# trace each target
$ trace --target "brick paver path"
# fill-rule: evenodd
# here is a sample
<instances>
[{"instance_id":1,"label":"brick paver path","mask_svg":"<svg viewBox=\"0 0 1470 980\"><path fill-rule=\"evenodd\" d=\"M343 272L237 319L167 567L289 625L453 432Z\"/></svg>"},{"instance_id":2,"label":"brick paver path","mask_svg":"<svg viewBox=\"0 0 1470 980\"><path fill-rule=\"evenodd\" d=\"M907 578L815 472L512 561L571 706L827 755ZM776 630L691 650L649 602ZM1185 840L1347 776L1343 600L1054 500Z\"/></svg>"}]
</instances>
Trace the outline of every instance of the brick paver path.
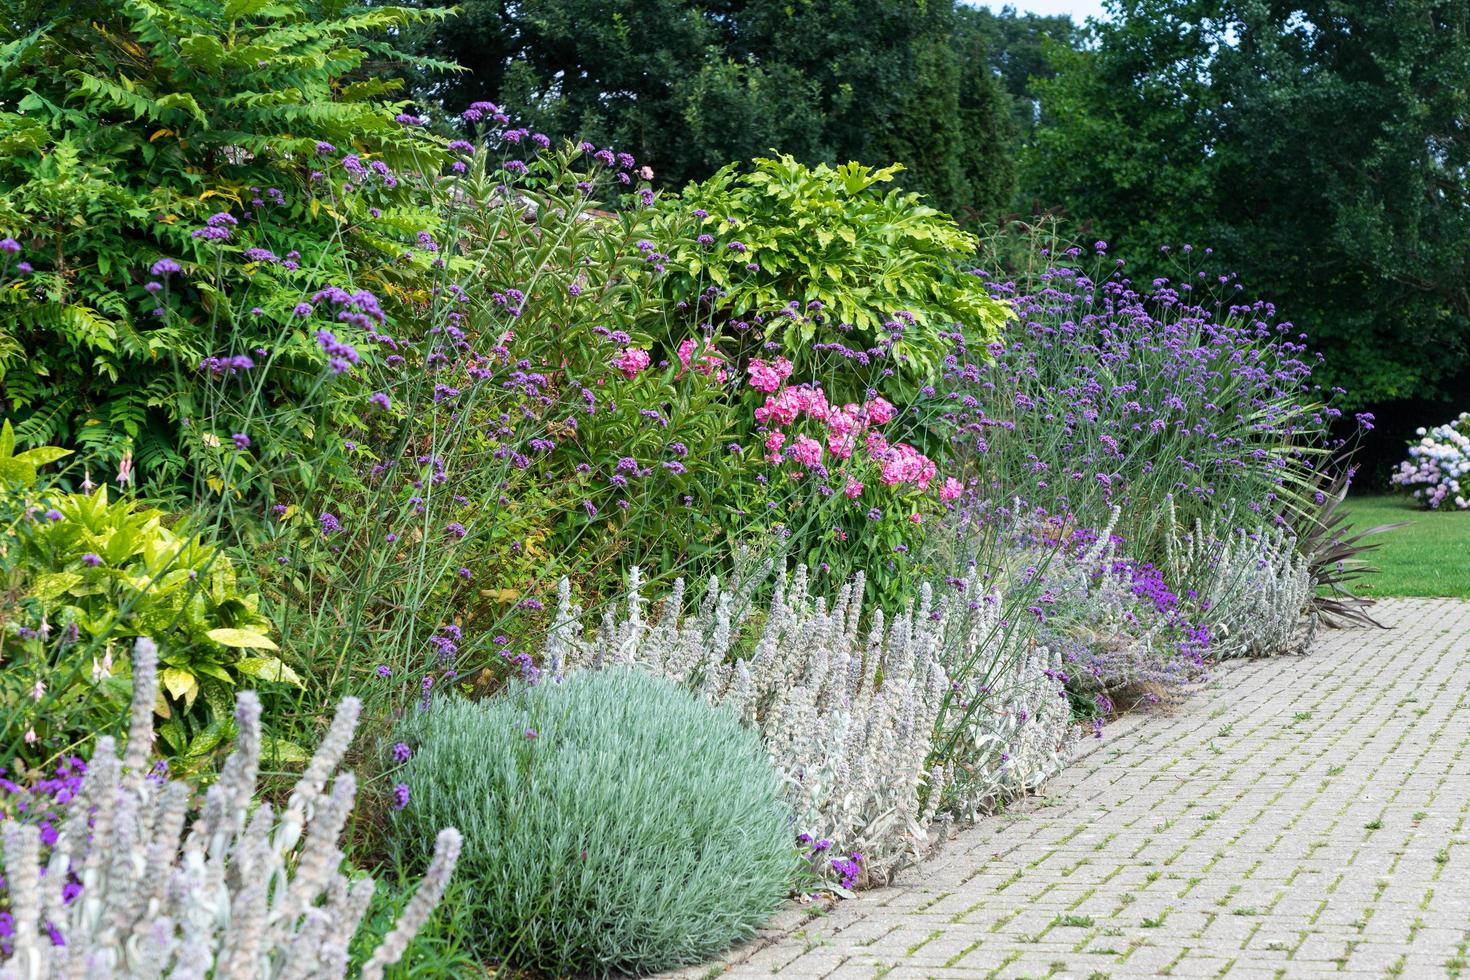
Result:
<instances>
[{"instance_id":1,"label":"brick paver path","mask_svg":"<svg viewBox=\"0 0 1470 980\"><path fill-rule=\"evenodd\" d=\"M906 873L891 887L862 894L774 939L734 952L727 976L943 978L1016 977L1318 977L1337 976L1470 977L1470 602L1396 599L1377 607L1391 631L1324 631L1310 655L1224 667L1210 686L1171 712L1120 721L1036 797L957 835L939 858ZM686 976L713 976L718 966L686 972Z\"/></svg>"}]
</instances>

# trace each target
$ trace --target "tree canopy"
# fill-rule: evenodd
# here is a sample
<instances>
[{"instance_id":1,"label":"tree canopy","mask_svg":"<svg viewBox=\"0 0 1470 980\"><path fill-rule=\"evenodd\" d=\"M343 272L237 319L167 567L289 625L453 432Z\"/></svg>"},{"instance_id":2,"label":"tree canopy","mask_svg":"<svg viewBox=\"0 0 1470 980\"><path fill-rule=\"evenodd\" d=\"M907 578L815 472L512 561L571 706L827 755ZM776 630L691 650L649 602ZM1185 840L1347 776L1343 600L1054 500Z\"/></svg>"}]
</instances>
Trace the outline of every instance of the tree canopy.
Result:
<instances>
[{"instance_id":1,"label":"tree canopy","mask_svg":"<svg viewBox=\"0 0 1470 980\"><path fill-rule=\"evenodd\" d=\"M1470 362L1470 198L1466 128L1470 104L1470 4L1463 0L1114 0L1112 19L1096 25L1087 46L1046 48L1055 77L1036 83L1045 116L1022 155L1025 187L1061 206L1132 256L1156 255L1159 244L1207 243L1258 292L1271 297L1326 355L1326 373L1361 403L1428 394L1452 384ZM1161 272L1162 263L1146 258L1142 272Z\"/></svg>"},{"instance_id":2,"label":"tree canopy","mask_svg":"<svg viewBox=\"0 0 1470 980\"><path fill-rule=\"evenodd\" d=\"M805 164L903 164L901 184L964 220L986 222L1005 214L1055 211L1074 235L1108 238L1136 279L1176 274L1180 245L1212 245L1219 270L1239 272L1250 294L1268 297L1327 355L1326 375L1363 404L1450 393L1470 372L1470 207L1467 195L1470 0L1109 0L1108 17L1087 23L943 0L464 0L451 26L425 25L404 36L414 53L463 65L464 72L419 77L417 94L451 113L480 98L503 103L529 126L554 136L576 135L635 154L668 187L705 179L727 163L784 153Z\"/></svg>"},{"instance_id":3,"label":"tree canopy","mask_svg":"<svg viewBox=\"0 0 1470 980\"><path fill-rule=\"evenodd\" d=\"M555 137L576 135L632 153L672 186L707 177L724 164L780 151L807 163L860 161L905 164L907 188L927 194L945 211L990 213L1009 204L1013 188L1011 100L984 51L989 37L948 0L839 0L817 3L764 0L465 0L453 27L420 31L409 39L414 51L461 64L465 72L422 79L420 93L454 112L481 98L509 105L525 124Z\"/></svg>"}]
</instances>

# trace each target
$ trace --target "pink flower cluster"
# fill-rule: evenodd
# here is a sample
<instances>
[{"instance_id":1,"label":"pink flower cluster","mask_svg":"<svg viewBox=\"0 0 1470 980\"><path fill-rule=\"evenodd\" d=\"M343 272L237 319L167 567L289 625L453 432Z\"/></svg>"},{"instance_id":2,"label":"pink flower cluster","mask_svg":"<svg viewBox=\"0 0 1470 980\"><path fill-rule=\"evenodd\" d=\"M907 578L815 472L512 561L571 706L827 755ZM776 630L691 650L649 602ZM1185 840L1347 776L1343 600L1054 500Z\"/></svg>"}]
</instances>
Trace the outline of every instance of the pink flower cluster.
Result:
<instances>
[{"instance_id":1,"label":"pink flower cluster","mask_svg":"<svg viewBox=\"0 0 1470 980\"><path fill-rule=\"evenodd\" d=\"M937 474L937 466L917 449L903 442L892 445L875 429L893 420L897 414L895 407L883 397L875 397L861 405L849 403L839 407L831 404L821 386L810 384L781 387L791 369L790 362L779 358L773 365L754 360L749 368L751 387L768 392L764 404L753 412L756 422L771 429L764 441L770 463L787 458L808 470L821 464L824 452L823 442L806 434L798 435L787 446L787 434L782 430L804 416L823 425L827 451L836 459L850 459L861 436L868 456L880 467L880 481L889 486L910 483L925 491ZM863 483L851 479L843 492L854 500L862 493Z\"/></svg>"},{"instance_id":2,"label":"pink flower cluster","mask_svg":"<svg viewBox=\"0 0 1470 980\"><path fill-rule=\"evenodd\" d=\"M651 363L650 354L645 350L634 347L624 347L611 360L611 365L621 371L627 379L632 380Z\"/></svg>"},{"instance_id":3,"label":"pink flower cluster","mask_svg":"<svg viewBox=\"0 0 1470 980\"><path fill-rule=\"evenodd\" d=\"M750 361L746 369L750 376L750 385L757 390L768 393L776 392L790 375L793 369L792 363L784 357L779 357L769 363L757 358Z\"/></svg>"},{"instance_id":4,"label":"pink flower cluster","mask_svg":"<svg viewBox=\"0 0 1470 980\"><path fill-rule=\"evenodd\" d=\"M717 351L712 348L699 356L698 361L692 364L693 370L708 377L713 377L716 382L723 383L727 378L727 373L724 367L725 360ZM693 338L682 341L677 349L677 355L685 371L689 369L699 345Z\"/></svg>"},{"instance_id":5,"label":"pink flower cluster","mask_svg":"<svg viewBox=\"0 0 1470 980\"><path fill-rule=\"evenodd\" d=\"M865 447L872 459L880 464L880 479L887 487L911 482L925 491L937 473L937 466L929 458L907 443L889 444L881 433L870 430L865 437Z\"/></svg>"}]
</instances>

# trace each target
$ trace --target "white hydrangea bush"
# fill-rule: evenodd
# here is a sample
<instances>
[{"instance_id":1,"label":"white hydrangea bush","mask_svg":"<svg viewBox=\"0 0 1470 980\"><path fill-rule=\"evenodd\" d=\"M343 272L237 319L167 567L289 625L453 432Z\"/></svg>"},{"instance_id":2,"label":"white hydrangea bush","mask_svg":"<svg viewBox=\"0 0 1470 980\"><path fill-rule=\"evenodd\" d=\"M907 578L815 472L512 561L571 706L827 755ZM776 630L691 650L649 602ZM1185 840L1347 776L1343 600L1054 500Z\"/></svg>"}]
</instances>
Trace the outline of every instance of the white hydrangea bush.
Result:
<instances>
[{"instance_id":1,"label":"white hydrangea bush","mask_svg":"<svg viewBox=\"0 0 1470 980\"><path fill-rule=\"evenodd\" d=\"M936 600L927 585L905 610L889 618L879 609L864 617L861 575L830 599L810 593L807 568L801 566L777 577L770 603L756 615L750 597L764 575L738 573L730 585L713 578L699 607L686 613L684 582L677 580L652 619L637 568L631 572L625 602L607 610L594 634L586 636L567 581L561 583L557 613L544 655L551 672L633 662L698 690L711 703L726 705L761 732L795 813L796 831L816 842L832 842L833 852L861 854L861 874L842 877L867 883L879 882L942 845L952 814L979 810L983 799L1033 788L1063 764L1073 729L1058 684L1045 674L1047 656L1041 650L1002 666L980 648L995 633L996 613L990 601ZM986 660L976 680L968 685L952 680L948 664ZM972 576L967 595L982 592Z\"/></svg>"},{"instance_id":2,"label":"white hydrangea bush","mask_svg":"<svg viewBox=\"0 0 1470 980\"><path fill-rule=\"evenodd\" d=\"M1166 561L1174 581L1193 582L1202 614L1210 628L1210 655L1220 659L1269 656L1284 653L1302 653L1310 646L1318 622L1312 608L1314 582L1309 558L1299 552L1296 539L1280 528L1258 529L1233 528L1227 516L1215 515L1207 522L1196 521L1191 529L1174 528L1167 541Z\"/></svg>"},{"instance_id":3,"label":"white hydrangea bush","mask_svg":"<svg viewBox=\"0 0 1470 980\"><path fill-rule=\"evenodd\" d=\"M336 773L356 727L360 705L351 697L342 701L327 733L279 814L269 803L254 804L260 761L260 704L252 691L237 696L237 742L192 824L187 820L192 794L188 785L148 775L158 655L152 640L139 639L133 656L133 694L129 740L121 758L111 737L100 737L76 798L70 801L56 842L43 858L39 828L9 820L4 827L4 859L14 931L11 954L0 962L0 980L41 980L45 978L215 980L300 980L346 976L349 943L374 894L372 878L344 876L339 840L355 798L356 780L350 772ZM361 977L378 980L401 956L444 893L460 851L460 833L449 827L440 832L427 873L394 927L364 965ZM62 896L70 875L82 887L69 901ZM65 945L55 945L45 925L59 934Z\"/></svg>"},{"instance_id":4,"label":"white hydrangea bush","mask_svg":"<svg viewBox=\"0 0 1470 980\"><path fill-rule=\"evenodd\" d=\"M1401 463L1391 477L1392 484L1407 490L1427 508L1436 509L1450 506L1462 510L1470 509L1470 412L1462 412L1455 420L1428 430L1422 427L1417 430L1418 442L1411 444L1408 450L1409 458Z\"/></svg>"}]
</instances>

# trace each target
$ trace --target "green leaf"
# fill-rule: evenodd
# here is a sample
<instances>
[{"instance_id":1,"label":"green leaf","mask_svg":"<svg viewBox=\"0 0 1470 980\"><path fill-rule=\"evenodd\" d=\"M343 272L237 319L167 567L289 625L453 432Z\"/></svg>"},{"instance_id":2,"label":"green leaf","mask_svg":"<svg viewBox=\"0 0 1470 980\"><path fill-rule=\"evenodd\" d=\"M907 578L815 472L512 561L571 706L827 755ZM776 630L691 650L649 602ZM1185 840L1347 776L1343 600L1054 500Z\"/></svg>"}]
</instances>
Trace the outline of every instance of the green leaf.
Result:
<instances>
[{"instance_id":1,"label":"green leaf","mask_svg":"<svg viewBox=\"0 0 1470 980\"><path fill-rule=\"evenodd\" d=\"M190 742L183 754L187 757L197 759L213 751L220 743L226 734L228 726L225 722L217 720L211 723Z\"/></svg>"},{"instance_id":2,"label":"green leaf","mask_svg":"<svg viewBox=\"0 0 1470 980\"><path fill-rule=\"evenodd\" d=\"M310 754L303 748L295 743L275 735L267 733L262 738L262 759L275 764L288 763L304 763L310 759Z\"/></svg>"},{"instance_id":3,"label":"green leaf","mask_svg":"<svg viewBox=\"0 0 1470 980\"><path fill-rule=\"evenodd\" d=\"M190 703L198 692L198 683L196 677L190 672L177 668L170 667L161 671L159 677L161 684L171 697Z\"/></svg>"},{"instance_id":4,"label":"green leaf","mask_svg":"<svg viewBox=\"0 0 1470 980\"><path fill-rule=\"evenodd\" d=\"M30 594L43 602L50 602L68 592L83 581L83 575L76 572L63 571L47 573L37 576Z\"/></svg>"},{"instance_id":5,"label":"green leaf","mask_svg":"<svg viewBox=\"0 0 1470 980\"><path fill-rule=\"evenodd\" d=\"M234 666L243 675L262 680L284 683L301 688L302 683L298 675L289 667L276 657L250 657L239 660Z\"/></svg>"},{"instance_id":6,"label":"green leaf","mask_svg":"<svg viewBox=\"0 0 1470 980\"><path fill-rule=\"evenodd\" d=\"M35 468L21 460L13 458L0 458L0 482L25 486L29 486L35 482L37 474Z\"/></svg>"},{"instance_id":7,"label":"green leaf","mask_svg":"<svg viewBox=\"0 0 1470 980\"><path fill-rule=\"evenodd\" d=\"M278 650L278 646L269 638L260 633L244 629L221 627L208 630L207 637L215 642L228 647L251 649Z\"/></svg>"},{"instance_id":8,"label":"green leaf","mask_svg":"<svg viewBox=\"0 0 1470 980\"><path fill-rule=\"evenodd\" d=\"M15 455L14 460L29 464L34 467L45 465L73 454L72 450L51 446L42 446ZM2 443L0 443L0 456L7 455ZM6 424L7 430L9 425L8 420Z\"/></svg>"}]
</instances>

